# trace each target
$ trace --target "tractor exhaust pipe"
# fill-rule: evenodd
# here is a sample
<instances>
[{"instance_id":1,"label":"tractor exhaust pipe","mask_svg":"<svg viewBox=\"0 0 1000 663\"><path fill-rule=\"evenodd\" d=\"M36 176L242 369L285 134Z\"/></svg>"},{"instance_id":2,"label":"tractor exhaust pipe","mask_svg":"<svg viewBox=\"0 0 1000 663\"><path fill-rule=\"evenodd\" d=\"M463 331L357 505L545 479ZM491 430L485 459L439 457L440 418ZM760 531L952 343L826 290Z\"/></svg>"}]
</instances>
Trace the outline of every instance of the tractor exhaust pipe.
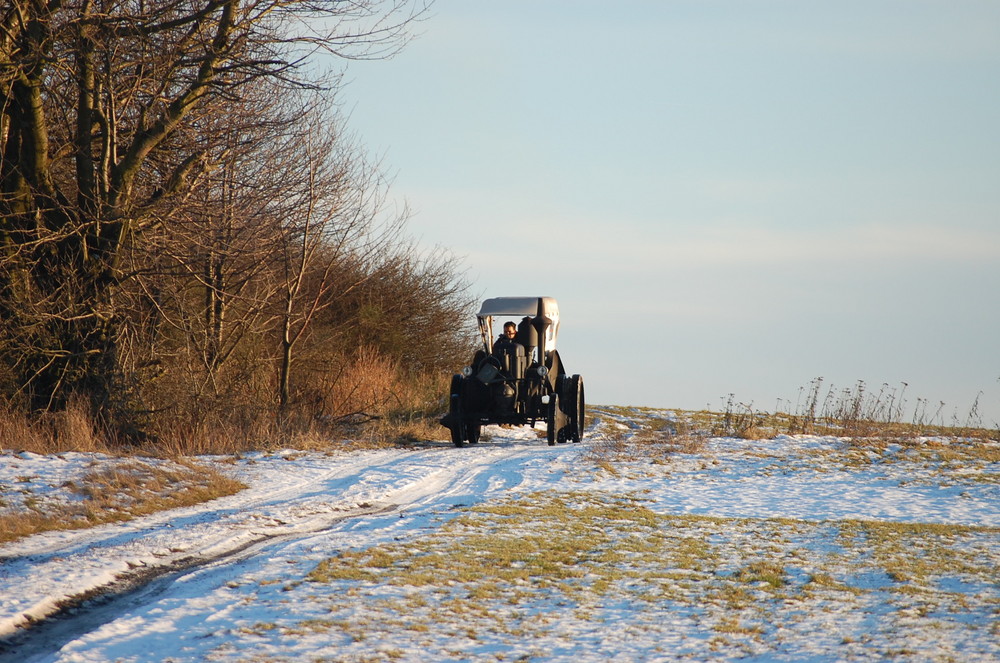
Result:
<instances>
[{"instance_id":1,"label":"tractor exhaust pipe","mask_svg":"<svg viewBox=\"0 0 1000 663\"><path fill-rule=\"evenodd\" d=\"M540 363L545 364L546 356L546 330L552 324L552 320L544 315L543 300L540 296L538 299L536 316L532 321L532 325L535 329L538 336L539 358Z\"/></svg>"}]
</instances>

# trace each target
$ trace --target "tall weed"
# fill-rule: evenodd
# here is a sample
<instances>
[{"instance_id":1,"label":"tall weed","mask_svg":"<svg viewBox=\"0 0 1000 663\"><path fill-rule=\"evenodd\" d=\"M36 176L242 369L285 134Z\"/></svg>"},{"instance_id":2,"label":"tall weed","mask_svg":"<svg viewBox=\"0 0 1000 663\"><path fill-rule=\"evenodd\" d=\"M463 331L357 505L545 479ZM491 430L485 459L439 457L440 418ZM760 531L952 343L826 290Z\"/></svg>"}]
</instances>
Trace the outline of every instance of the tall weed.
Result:
<instances>
[{"instance_id":1,"label":"tall weed","mask_svg":"<svg viewBox=\"0 0 1000 663\"><path fill-rule=\"evenodd\" d=\"M753 437L762 429L773 434L784 432L791 434L832 434L851 437L891 436L901 438L924 437L940 435L1000 440L1000 427L991 429L984 426L979 411L979 395L964 418L959 416L957 408L948 421L942 414L946 404L942 402L931 412L928 400L918 398L910 416L906 398L907 382L902 382L898 388L885 383L875 392L861 379L851 387L839 388L832 384L824 389L824 377L817 377L806 387L801 387L796 405L787 411L781 410L781 400L774 413L753 410L751 406L735 402L731 393L715 433L741 437Z\"/></svg>"},{"instance_id":2,"label":"tall weed","mask_svg":"<svg viewBox=\"0 0 1000 663\"><path fill-rule=\"evenodd\" d=\"M13 409L0 409L0 448L44 454L50 454L71 451L108 453L110 448L107 437L92 419L86 406L79 399L71 399L65 410L45 414L33 419Z\"/></svg>"}]
</instances>

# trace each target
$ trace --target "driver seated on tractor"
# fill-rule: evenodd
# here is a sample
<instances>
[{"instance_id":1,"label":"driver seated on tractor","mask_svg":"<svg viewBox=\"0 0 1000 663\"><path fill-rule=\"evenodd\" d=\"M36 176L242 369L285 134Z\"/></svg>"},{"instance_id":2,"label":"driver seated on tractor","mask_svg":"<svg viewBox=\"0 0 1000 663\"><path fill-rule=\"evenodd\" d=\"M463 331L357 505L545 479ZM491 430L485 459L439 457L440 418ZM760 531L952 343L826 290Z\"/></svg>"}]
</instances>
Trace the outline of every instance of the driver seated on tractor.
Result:
<instances>
[{"instance_id":1,"label":"driver seated on tractor","mask_svg":"<svg viewBox=\"0 0 1000 663\"><path fill-rule=\"evenodd\" d=\"M499 356L511 351L517 345L515 339L517 332L517 325L513 322L509 321L504 324L504 331L493 344L492 351L494 355Z\"/></svg>"},{"instance_id":2,"label":"driver seated on tractor","mask_svg":"<svg viewBox=\"0 0 1000 663\"><path fill-rule=\"evenodd\" d=\"M492 355L500 361L500 366L507 378L518 379L523 378L525 363L525 347L516 341L517 325L513 322L506 322L504 326L504 332L493 345Z\"/></svg>"}]
</instances>

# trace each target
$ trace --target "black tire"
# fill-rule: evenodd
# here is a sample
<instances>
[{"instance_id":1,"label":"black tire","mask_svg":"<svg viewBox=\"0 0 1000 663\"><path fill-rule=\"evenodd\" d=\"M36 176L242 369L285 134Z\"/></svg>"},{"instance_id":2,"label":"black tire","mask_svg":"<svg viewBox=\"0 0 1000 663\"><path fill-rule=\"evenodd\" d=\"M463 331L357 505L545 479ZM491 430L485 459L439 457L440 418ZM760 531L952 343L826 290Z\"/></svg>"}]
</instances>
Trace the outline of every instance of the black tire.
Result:
<instances>
[{"instance_id":1,"label":"black tire","mask_svg":"<svg viewBox=\"0 0 1000 663\"><path fill-rule=\"evenodd\" d=\"M466 446L465 437L466 436L465 429L466 427L464 422L460 418L456 417L452 424L450 429L451 433L451 438L454 445L459 448Z\"/></svg>"},{"instance_id":2,"label":"black tire","mask_svg":"<svg viewBox=\"0 0 1000 663\"><path fill-rule=\"evenodd\" d=\"M558 391L550 395L548 416L547 419L547 440L549 445L553 445L557 443L565 443L567 440L567 427L568 420L561 406L561 399Z\"/></svg>"},{"instance_id":3,"label":"black tire","mask_svg":"<svg viewBox=\"0 0 1000 663\"><path fill-rule=\"evenodd\" d=\"M583 381L581 375L561 376L558 382L558 389L560 396L560 408L567 421L564 431L564 436L568 441L579 442L582 438L585 425L585 402Z\"/></svg>"},{"instance_id":4,"label":"black tire","mask_svg":"<svg viewBox=\"0 0 1000 663\"><path fill-rule=\"evenodd\" d=\"M575 443L580 442L583 437L586 421L585 391L582 376L578 375L573 375L569 384L569 402L572 406L572 411L570 414L570 440Z\"/></svg>"},{"instance_id":5,"label":"black tire","mask_svg":"<svg viewBox=\"0 0 1000 663\"><path fill-rule=\"evenodd\" d=\"M555 392L549 396L548 410L546 422L547 428L547 441L549 446L555 445L558 438L556 421L558 417L559 413L557 394Z\"/></svg>"},{"instance_id":6,"label":"black tire","mask_svg":"<svg viewBox=\"0 0 1000 663\"><path fill-rule=\"evenodd\" d=\"M463 377L459 375L454 375L451 385L449 411L451 418L451 427L450 425L451 438L454 446L461 448L465 446L466 432L466 425L463 419L462 405L461 402L462 397Z\"/></svg>"},{"instance_id":7,"label":"black tire","mask_svg":"<svg viewBox=\"0 0 1000 663\"><path fill-rule=\"evenodd\" d=\"M468 423L464 425L467 439L470 444L478 444L481 436L481 423Z\"/></svg>"}]
</instances>

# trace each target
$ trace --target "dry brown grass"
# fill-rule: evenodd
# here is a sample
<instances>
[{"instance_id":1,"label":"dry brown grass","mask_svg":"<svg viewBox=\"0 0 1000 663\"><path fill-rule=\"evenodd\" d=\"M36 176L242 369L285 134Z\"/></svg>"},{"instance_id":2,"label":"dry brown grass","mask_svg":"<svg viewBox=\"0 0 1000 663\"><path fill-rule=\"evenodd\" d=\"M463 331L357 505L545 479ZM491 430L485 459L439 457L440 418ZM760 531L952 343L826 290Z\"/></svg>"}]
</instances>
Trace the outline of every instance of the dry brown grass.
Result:
<instances>
[{"instance_id":1,"label":"dry brown grass","mask_svg":"<svg viewBox=\"0 0 1000 663\"><path fill-rule=\"evenodd\" d=\"M115 443L100 435L90 423L85 413L77 410L49 415L36 422L18 413L0 412L0 449L46 455L72 451L102 453L121 457L142 456L177 458L204 455L234 455L251 451L290 448L305 450L343 449L346 443L352 448L378 448L447 440L449 432L438 423L441 414L434 407L402 408L383 414L358 413L338 419L298 416L279 423L271 416L249 417L240 421L206 420L194 422L179 422L138 445Z\"/></svg>"},{"instance_id":2,"label":"dry brown grass","mask_svg":"<svg viewBox=\"0 0 1000 663\"><path fill-rule=\"evenodd\" d=\"M450 431L439 424L439 416L407 416L390 416L383 420L376 431L376 438L387 444L396 445L400 444L407 445L418 444L427 442L450 441ZM485 440L488 434L484 433Z\"/></svg>"},{"instance_id":3,"label":"dry brown grass","mask_svg":"<svg viewBox=\"0 0 1000 663\"><path fill-rule=\"evenodd\" d=\"M768 439L780 434L832 435L858 439L872 438L903 439L942 437L1000 441L1000 428L983 427L977 397L964 416L953 414L949 423L941 414L944 403L935 412L927 414L927 400L919 398L910 418L905 393L906 383L899 389L890 388L886 383L877 391L870 391L862 380L850 388L840 389L830 385L825 391L823 378L817 378L806 388L800 388L802 395L795 407L788 412L778 410L772 413L757 409L753 405L737 401L733 394L728 394L723 411L695 413L700 424L714 435L750 439Z\"/></svg>"},{"instance_id":4,"label":"dry brown grass","mask_svg":"<svg viewBox=\"0 0 1000 663\"><path fill-rule=\"evenodd\" d=\"M72 401L65 411L44 414L34 421L24 415L6 410L0 411L0 448L29 451L34 453L47 454L71 451L107 453L111 450L104 438L92 423L85 407L79 401Z\"/></svg>"},{"instance_id":5,"label":"dry brown grass","mask_svg":"<svg viewBox=\"0 0 1000 663\"><path fill-rule=\"evenodd\" d=\"M113 522L118 522L160 511L197 504L244 490L245 485L210 468L185 460L153 464L135 459L129 459L100 466L64 487L83 499L76 501L61 500L50 505L30 498L20 510L0 514L0 543L47 531L77 529Z\"/></svg>"},{"instance_id":6,"label":"dry brown grass","mask_svg":"<svg viewBox=\"0 0 1000 663\"><path fill-rule=\"evenodd\" d=\"M838 388L831 384L824 390L824 379L818 376L806 387L800 388L800 398L793 414L782 416L788 421L788 433L829 434L855 438L882 437L907 438L941 436L987 440L1000 440L1000 427L988 428L983 425L978 396L962 416L957 408L947 421L944 415L945 403L941 401L935 410L930 411L928 399L916 398L916 406L910 407L906 395L907 384L903 383L897 388L884 384L875 392L861 379L849 388Z\"/></svg>"},{"instance_id":7,"label":"dry brown grass","mask_svg":"<svg viewBox=\"0 0 1000 663\"><path fill-rule=\"evenodd\" d=\"M621 414L614 408L593 408L599 420L595 436L587 450L585 458L607 469L612 461L633 459L639 455L654 462L662 462L676 454L691 454L703 451L708 437L707 432L697 429L685 416L664 417L662 412L656 414L638 409L625 410L628 424L602 417L601 414Z\"/></svg>"},{"instance_id":8,"label":"dry brown grass","mask_svg":"<svg viewBox=\"0 0 1000 663\"><path fill-rule=\"evenodd\" d=\"M723 437L733 437L756 440L773 438L782 431L782 416L769 414L765 412L754 409L753 405L735 401L734 394L729 394L725 409L719 413L704 413L710 422L709 429L713 435Z\"/></svg>"},{"instance_id":9,"label":"dry brown grass","mask_svg":"<svg viewBox=\"0 0 1000 663\"><path fill-rule=\"evenodd\" d=\"M48 454L70 451L165 457L232 454L288 447L309 450L342 448L348 439L357 447L386 446L445 440L447 431L436 423L443 414L450 376L439 372L420 375L404 374L399 365L373 349L362 347L348 358L309 374L308 387L301 390L283 413L269 403L247 403L243 395L235 395L230 403L208 398L205 403L179 403L155 415L150 415L145 423L146 438L124 442L92 423L86 405L74 402L64 411L32 417L10 409L0 409L0 449Z\"/></svg>"}]
</instances>

